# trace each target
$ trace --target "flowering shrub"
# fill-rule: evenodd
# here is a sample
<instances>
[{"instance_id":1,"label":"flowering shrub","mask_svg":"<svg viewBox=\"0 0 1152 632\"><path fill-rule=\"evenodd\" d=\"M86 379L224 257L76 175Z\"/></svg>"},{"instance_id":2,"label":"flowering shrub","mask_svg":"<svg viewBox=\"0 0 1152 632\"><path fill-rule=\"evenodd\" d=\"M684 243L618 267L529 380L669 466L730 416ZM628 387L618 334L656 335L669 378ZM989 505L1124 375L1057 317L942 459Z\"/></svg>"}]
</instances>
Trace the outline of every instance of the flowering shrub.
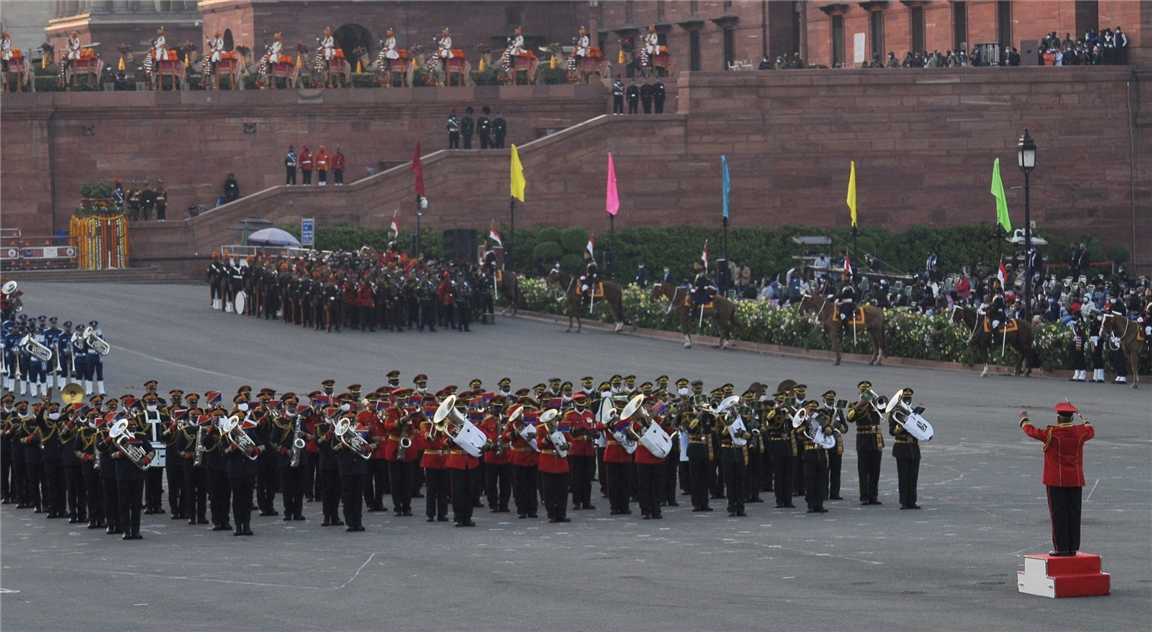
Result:
<instances>
[{"instance_id":1,"label":"flowering shrub","mask_svg":"<svg viewBox=\"0 0 1152 632\"><path fill-rule=\"evenodd\" d=\"M906 311L885 309L888 356L958 363L973 365L980 362L979 353L968 341L969 332L966 326L952 324L947 314L930 316ZM743 301L736 304L737 325L731 334L734 340L771 344L809 349L831 350L830 341L821 328L791 307L780 307L759 301ZM677 315L665 311L665 304L648 301L649 293L635 286L624 288L624 310L626 323L640 327L668 331L680 331ZM1071 370L1072 333L1069 327L1046 323L1037 326L1033 348L1042 369L1049 370ZM545 313L567 315L567 305L560 290L549 286L544 278L522 278L520 286L524 309ZM867 332L861 327L853 340L851 329L841 336L840 347L843 353L872 354L872 347ZM705 318L702 329L698 318L690 320L690 334L719 336L719 328L713 319ZM993 348L989 360L996 365L1015 366L1016 354L1009 348L1002 359L999 348ZM616 320L608 304L602 301L594 305L593 319L610 323Z\"/></svg>"}]
</instances>

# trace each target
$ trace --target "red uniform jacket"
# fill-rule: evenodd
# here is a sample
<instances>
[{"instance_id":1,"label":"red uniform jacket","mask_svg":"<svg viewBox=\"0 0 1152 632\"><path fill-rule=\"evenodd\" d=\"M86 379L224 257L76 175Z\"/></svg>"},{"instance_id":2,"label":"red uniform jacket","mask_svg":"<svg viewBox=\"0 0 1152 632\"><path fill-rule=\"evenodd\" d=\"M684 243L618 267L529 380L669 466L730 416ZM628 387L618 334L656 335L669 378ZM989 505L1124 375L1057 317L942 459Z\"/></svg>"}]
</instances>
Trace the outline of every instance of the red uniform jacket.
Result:
<instances>
[{"instance_id":1,"label":"red uniform jacket","mask_svg":"<svg viewBox=\"0 0 1152 632\"><path fill-rule=\"evenodd\" d=\"M504 430L504 436L505 442L510 446L511 452L511 462L515 465L527 467L533 467L539 465L540 453L533 449L529 443L523 439L519 432L514 427ZM539 446L539 439L536 444Z\"/></svg>"},{"instance_id":2,"label":"red uniform jacket","mask_svg":"<svg viewBox=\"0 0 1152 632\"><path fill-rule=\"evenodd\" d=\"M331 154L331 161L332 169L337 170L343 170L345 167L345 158L344 154L339 152Z\"/></svg>"},{"instance_id":3,"label":"red uniform jacket","mask_svg":"<svg viewBox=\"0 0 1152 632\"><path fill-rule=\"evenodd\" d=\"M498 441L502 428L498 418L489 415L483 420L479 426L491 442L494 444ZM496 465L500 465L511 463L511 446L505 443L503 454L497 456L495 447L484 452L484 462Z\"/></svg>"},{"instance_id":4,"label":"red uniform jacket","mask_svg":"<svg viewBox=\"0 0 1152 632\"><path fill-rule=\"evenodd\" d=\"M374 307L375 304L373 290L370 283L365 282L360 284L358 291L359 306L363 307Z\"/></svg>"},{"instance_id":5,"label":"red uniform jacket","mask_svg":"<svg viewBox=\"0 0 1152 632\"><path fill-rule=\"evenodd\" d=\"M368 424L369 442L377 444L377 448L372 453L371 459L385 459L385 454L387 442L387 431L383 420L378 413L370 413L373 417Z\"/></svg>"},{"instance_id":6,"label":"red uniform jacket","mask_svg":"<svg viewBox=\"0 0 1152 632\"><path fill-rule=\"evenodd\" d=\"M1025 421L1022 425L1022 429L1028 436L1044 442L1045 463L1043 477L1043 485L1060 487L1082 487L1086 484L1083 472L1083 444L1094 437L1095 433L1092 424L1048 426L1042 430Z\"/></svg>"},{"instance_id":7,"label":"red uniform jacket","mask_svg":"<svg viewBox=\"0 0 1152 632\"><path fill-rule=\"evenodd\" d=\"M633 455L637 464L659 464L664 462L668 457L659 458L655 457L642 443L638 443L637 449ZM669 432L669 428L663 421L662 417L653 417L653 422L659 425L665 432ZM638 421L633 423L632 429L638 436L642 435L642 427Z\"/></svg>"},{"instance_id":8,"label":"red uniform jacket","mask_svg":"<svg viewBox=\"0 0 1152 632\"><path fill-rule=\"evenodd\" d=\"M317 432L317 427L320 422L320 417L314 413L306 417L304 425L306 433L311 436L306 441L306 451L314 454L320 451L315 439Z\"/></svg>"},{"instance_id":9,"label":"red uniform jacket","mask_svg":"<svg viewBox=\"0 0 1152 632\"><path fill-rule=\"evenodd\" d=\"M480 459L470 455L457 445L452 444L448 449L445 465L448 469L456 469L460 470L471 469L477 469L480 465Z\"/></svg>"},{"instance_id":10,"label":"red uniform jacket","mask_svg":"<svg viewBox=\"0 0 1152 632\"><path fill-rule=\"evenodd\" d=\"M570 433L571 438L570 442L572 446L569 452L569 456L595 456L595 447L594 414L588 410L581 412L572 409L565 416L565 420L571 428Z\"/></svg>"},{"instance_id":11,"label":"red uniform jacket","mask_svg":"<svg viewBox=\"0 0 1152 632\"><path fill-rule=\"evenodd\" d=\"M343 301L345 305L353 306L358 305L358 294L357 285L351 282L344 284L342 289Z\"/></svg>"},{"instance_id":12,"label":"red uniform jacket","mask_svg":"<svg viewBox=\"0 0 1152 632\"><path fill-rule=\"evenodd\" d=\"M329 167L329 154L325 151L320 151L315 154L315 162L317 171L327 171Z\"/></svg>"},{"instance_id":13,"label":"red uniform jacket","mask_svg":"<svg viewBox=\"0 0 1152 632\"><path fill-rule=\"evenodd\" d=\"M408 449L405 455L404 462L415 462L419 452L418 435L419 425L415 420L411 420L403 429L397 423L405 413L400 407L394 407L387 410L385 421L385 427L388 437L385 444L385 458L390 461L397 461L396 456L402 434L411 438L413 443Z\"/></svg>"},{"instance_id":14,"label":"red uniform jacket","mask_svg":"<svg viewBox=\"0 0 1152 632\"><path fill-rule=\"evenodd\" d=\"M300 166L303 171L311 171L313 168L313 158L311 153L307 150L303 150L299 155L299 162Z\"/></svg>"},{"instance_id":15,"label":"red uniform jacket","mask_svg":"<svg viewBox=\"0 0 1152 632\"><path fill-rule=\"evenodd\" d=\"M424 446L423 456L420 463L423 468L439 470L445 469L445 460L446 449L442 435L436 434L430 437L431 423L426 421L421 426L420 432L423 438L422 442Z\"/></svg>"},{"instance_id":16,"label":"red uniform jacket","mask_svg":"<svg viewBox=\"0 0 1152 632\"><path fill-rule=\"evenodd\" d=\"M552 474L560 474L569 472L569 465L566 457L560 457L557 453L548 435L542 434L538 440L542 451L540 456L539 467L540 472ZM572 439L568 433L561 433L565 436L565 441L571 445Z\"/></svg>"},{"instance_id":17,"label":"red uniform jacket","mask_svg":"<svg viewBox=\"0 0 1152 632\"><path fill-rule=\"evenodd\" d=\"M604 461L607 463L629 463L633 462L633 454L629 454L616 440L609 423L597 423L596 429L604 431L606 439L606 445L604 455Z\"/></svg>"}]
</instances>

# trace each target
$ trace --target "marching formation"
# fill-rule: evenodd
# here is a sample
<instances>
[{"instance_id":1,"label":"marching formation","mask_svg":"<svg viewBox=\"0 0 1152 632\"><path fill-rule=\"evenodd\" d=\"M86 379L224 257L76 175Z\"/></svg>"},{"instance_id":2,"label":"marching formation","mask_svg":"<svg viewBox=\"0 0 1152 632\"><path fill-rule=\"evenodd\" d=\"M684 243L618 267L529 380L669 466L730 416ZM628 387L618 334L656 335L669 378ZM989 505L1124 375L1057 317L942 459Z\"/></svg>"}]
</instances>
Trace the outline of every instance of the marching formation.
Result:
<instances>
[{"instance_id":1,"label":"marching formation","mask_svg":"<svg viewBox=\"0 0 1152 632\"><path fill-rule=\"evenodd\" d=\"M932 427L911 404L912 389L900 389L891 400L876 395L868 381L859 382L856 402L839 399L833 390L808 400L806 386L787 379L772 393L758 381L738 395L730 383L706 392L703 382L679 379L669 388L667 376L637 385L635 376L614 376L596 386L592 376L580 379L580 390L558 378L512 392L510 378L502 378L491 392L476 378L463 390L451 385L431 393L426 374L415 375L411 389L400 386L400 371L391 371L386 385L366 394L357 383L336 394L334 380L326 380L302 402L299 395L241 386L228 407L219 391L200 395L176 389L160 398L157 381L148 381L143 397L86 398L78 385L64 387L58 404L49 390L32 403L7 392L0 401L4 502L131 539L140 539L140 514L163 514L165 486L172 519L252 536L251 513L275 517L278 493L285 521L305 521L304 500L320 502L323 526L345 526L348 532L364 531L362 511L384 511L387 493L396 517L413 516L413 499L424 497L427 522L447 522L449 504L456 527L472 527L475 507L537 519L541 501L550 523L569 523L568 510L591 510L595 480L613 515L630 515L636 501L644 519L661 519L663 506L677 506L677 482L696 512L711 512L710 499L725 498L729 517L746 517L745 503L761 502L760 491L775 491L777 509L794 508L793 497L804 495L809 513L826 513L825 500L839 500L844 435L856 426L861 505L877 505L885 422L895 445L901 509L915 509L921 442L932 438Z\"/></svg>"}]
</instances>

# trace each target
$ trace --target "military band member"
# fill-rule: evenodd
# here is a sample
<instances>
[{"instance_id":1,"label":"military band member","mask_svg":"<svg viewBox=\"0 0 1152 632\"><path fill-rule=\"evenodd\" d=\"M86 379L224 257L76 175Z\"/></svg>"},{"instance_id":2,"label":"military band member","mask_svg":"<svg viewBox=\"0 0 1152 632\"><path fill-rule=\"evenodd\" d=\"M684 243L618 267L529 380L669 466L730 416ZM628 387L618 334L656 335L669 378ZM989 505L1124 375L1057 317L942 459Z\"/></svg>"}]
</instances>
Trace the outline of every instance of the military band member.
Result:
<instances>
[{"instance_id":1,"label":"military band member","mask_svg":"<svg viewBox=\"0 0 1152 632\"><path fill-rule=\"evenodd\" d=\"M383 503L384 494L389 493L388 462L385 457L387 431L385 427L383 413L387 408L389 404L387 387L381 387L368 398L370 406L369 410L373 412L372 418L368 424L368 441L376 445L368 462L367 466L368 470L365 479L365 504L368 512L379 512L388 510Z\"/></svg>"},{"instance_id":2,"label":"military band member","mask_svg":"<svg viewBox=\"0 0 1152 632\"><path fill-rule=\"evenodd\" d=\"M727 419L718 417L720 442L720 457L726 490L728 517L746 517L744 502L747 473L747 442L752 437L743 420L743 416L737 411L730 411ZM723 398L723 393L713 392L713 398Z\"/></svg>"},{"instance_id":3,"label":"military band member","mask_svg":"<svg viewBox=\"0 0 1152 632\"><path fill-rule=\"evenodd\" d=\"M415 442L419 440L418 434L419 424L424 420L423 399L419 393L414 396L410 389L396 389L391 392L396 405L388 409L385 425L388 435L386 442L385 454L389 464L389 479L391 488L394 512L397 517L411 516L411 502L413 495L413 471L416 466L419 448Z\"/></svg>"},{"instance_id":4,"label":"military band member","mask_svg":"<svg viewBox=\"0 0 1152 632\"><path fill-rule=\"evenodd\" d=\"M829 416L830 420L829 426L836 441L836 447L828 450L828 475L829 483L826 499L831 500L843 500L840 495L842 464L844 445L843 435L848 429L844 412L837 404L835 391L829 390L822 395L822 405L821 412Z\"/></svg>"},{"instance_id":5,"label":"military band member","mask_svg":"<svg viewBox=\"0 0 1152 632\"><path fill-rule=\"evenodd\" d=\"M177 425L180 436L177 445L182 449L179 460L183 468L184 491L182 495L181 515L188 520L189 525L201 525L210 523L207 518L208 479L203 454L211 447L210 442L214 440L208 434L211 425L211 419L199 406L199 394L189 393L183 397L188 409L187 416L188 422L182 426Z\"/></svg>"},{"instance_id":6,"label":"military band member","mask_svg":"<svg viewBox=\"0 0 1152 632\"><path fill-rule=\"evenodd\" d=\"M259 444L268 448L261 451L256 461L257 472L255 489L257 506L261 517L281 515L275 508L275 497L279 486L279 461L275 443L275 423L282 415L281 402L274 399L275 391L269 388L262 388L257 397L258 404L251 412L251 417L257 424L255 431Z\"/></svg>"},{"instance_id":7,"label":"military band member","mask_svg":"<svg viewBox=\"0 0 1152 632\"><path fill-rule=\"evenodd\" d=\"M1052 537L1055 550L1050 554L1057 556L1075 556L1080 547L1080 538L1082 491L1085 481L1083 470L1083 444L1095 436L1094 426L1085 419L1081 425L1074 425L1072 416L1078 412L1073 405L1067 402L1056 405L1057 426L1048 425L1043 431L1031 424L1026 410L1020 413L1020 426L1027 436L1044 442L1043 449L1045 456L1043 482L1046 486L1052 526Z\"/></svg>"},{"instance_id":8,"label":"military band member","mask_svg":"<svg viewBox=\"0 0 1152 632\"><path fill-rule=\"evenodd\" d=\"M112 458L115 463L115 476L119 506L119 527L123 531L123 540L138 540L143 539L140 533L140 519L146 473L126 456L125 452L117 445L111 446ZM142 431L137 423L138 416L128 416L128 430L125 436L119 440L120 444L134 446L142 449L145 455L141 461L146 467L155 457L155 451L146 433Z\"/></svg>"},{"instance_id":9,"label":"military band member","mask_svg":"<svg viewBox=\"0 0 1152 632\"><path fill-rule=\"evenodd\" d=\"M458 445L454 443L450 433L442 439L446 452L444 465L450 474L454 523L456 527L472 527L476 525L472 520L474 505L474 496L477 485L477 478L480 472L480 459L467 453ZM466 415L466 403L456 399L458 411Z\"/></svg>"},{"instance_id":10,"label":"military band member","mask_svg":"<svg viewBox=\"0 0 1152 632\"><path fill-rule=\"evenodd\" d=\"M253 495L257 472L256 459L264 449L263 445L256 442L260 439L256 433L256 421L249 416L249 406L246 394L240 393L234 399L235 407L232 417L239 418L234 428L224 438L222 445L232 497L232 512L236 525L233 536L253 535L250 524L250 519L253 503ZM240 433L247 436L254 445L250 450L243 449L237 442Z\"/></svg>"},{"instance_id":11,"label":"military band member","mask_svg":"<svg viewBox=\"0 0 1152 632\"><path fill-rule=\"evenodd\" d=\"M639 444L634 454L637 476L637 496L643 519L662 519L661 503L665 496L664 478L667 455L658 458L644 444ZM672 431L666 421L663 406L658 403L656 399L646 399L643 405L647 410L651 423L656 424L668 434ZM640 419L633 417L630 430L636 437L643 435L649 427Z\"/></svg>"},{"instance_id":12,"label":"military band member","mask_svg":"<svg viewBox=\"0 0 1152 632\"><path fill-rule=\"evenodd\" d=\"M305 520L302 512L304 493L304 476L308 452L300 444L312 439L305 426L305 419L298 406L299 400L295 393L289 392L282 395L280 399L284 414L273 420L272 436L277 459L277 463L284 508L284 521Z\"/></svg>"},{"instance_id":13,"label":"military band member","mask_svg":"<svg viewBox=\"0 0 1152 632\"><path fill-rule=\"evenodd\" d=\"M70 524L87 523L87 497L82 466L81 450L83 446L81 430L86 424L79 411L84 405L79 403L64 407L57 430L62 446L61 464L67 497L67 513Z\"/></svg>"},{"instance_id":14,"label":"military band member","mask_svg":"<svg viewBox=\"0 0 1152 632\"><path fill-rule=\"evenodd\" d=\"M510 511L509 502L511 496L513 476L512 451L503 434L506 425L503 413L507 399L504 395L495 395L489 403L488 413L480 424L480 428L488 438L488 447L483 454L484 466L485 492L490 512L506 513ZM502 389L506 389L511 384L507 377L499 382Z\"/></svg>"},{"instance_id":15,"label":"military band member","mask_svg":"<svg viewBox=\"0 0 1152 632\"><path fill-rule=\"evenodd\" d=\"M823 505L828 487L828 451L809 438L813 424L819 425L827 434L831 432L829 416L820 414L820 402L811 399L804 405L809 415L805 423L794 429L794 433L800 452L805 474L807 513L827 513Z\"/></svg>"},{"instance_id":16,"label":"military band member","mask_svg":"<svg viewBox=\"0 0 1152 632\"><path fill-rule=\"evenodd\" d=\"M566 523L572 520L566 516L570 471L569 460L565 457L561 456L562 452L571 448L572 442L571 436L558 415L554 424L540 424L539 440L541 450L539 467L542 492L547 515L550 523Z\"/></svg>"},{"instance_id":17,"label":"military band member","mask_svg":"<svg viewBox=\"0 0 1152 632\"><path fill-rule=\"evenodd\" d=\"M44 495L43 500L45 510L49 519L62 518L66 516L66 499L65 476L62 466L64 448L60 431L66 423L61 419L60 404L53 402L48 402L41 406L37 418L40 435L41 455L43 466Z\"/></svg>"},{"instance_id":18,"label":"military band member","mask_svg":"<svg viewBox=\"0 0 1152 632\"><path fill-rule=\"evenodd\" d=\"M29 410L26 403L22 408L18 403L17 408L20 416L19 421L22 429L21 434L24 449L25 463L27 471L27 484L29 493L28 504L37 514L45 512L43 495L44 487L44 468L43 451L41 443L42 431L39 420L39 404Z\"/></svg>"},{"instance_id":19,"label":"military band member","mask_svg":"<svg viewBox=\"0 0 1152 632\"><path fill-rule=\"evenodd\" d=\"M916 492L921 455L920 448L918 440L907 432L902 425L898 423L895 416L897 411L893 410L888 416L889 434L894 437L893 455L897 462L900 509L921 509L916 503L917 497ZM912 388L906 388L901 391L900 397L902 402L910 407L913 394Z\"/></svg>"},{"instance_id":20,"label":"military band member","mask_svg":"<svg viewBox=\"0 0 1152 632\"><path fill-rule=\"evenodd\" d=\"M163 432L171 424L171 419L161 400L155 395L156 380L151 380L144 385L148 392L141 398L142 408L139 412L139 420L141 429L147 434L150 441L157 450L166 447ZM144 514L149 515L166 513L162 506L164 489L163 482L166 468L154 467L149 467L146 473Z\"/></svg>"},{"instance_id":21,"label":"military band member","mask_svg":"<svg viewBox=\"0 0 1152 632\"><path fill-rule=\"evenodd\" d=\"M99 464L98 469L103 501L103 506L106 523L106 534L111 535L121 534L130 535L126 524L121 522L119 494L116 477L118 458L112 457L119 452L108 435L109 424L108 420L115 417L104 416L99 419L97 437L95 448ZM95 397L89 400L89 405L98 408L102 402L100 398ZM112 399L107 402L108 407L114 407L118 400Z\"/></svg>"},{"instance_id":22,"label":"military band member","mask_svg":"<svg viewBox=\"0 0 1152 632\"><path fill-rule=\"evenodd\" d=\"M332 405L320 409L321 420L316 427L319 467L319 484L318 497L322 505L323 520L321 526L345 526L339 515L341 498L339 465L334 447L338 440L334 434L334 425L341 412L339 406Z\"/></svg>"},{"instance_id":23,"label":"military band member","mask_svg":"<svg viewBox=\"0 0 1152 632\"><path fill-rule=\"evenodd\" d=\"M97 467L99 460L98 444L102 441L101 430L103 420L98 411L87 405L78 402L84 414L77 417L79 431L76 444L77 458L82 462L81 469L84 480L85 498L88 520L87 529L98 529L107 527L100 471Z\"/></svg>"},{"instance_id":24,"label":"military band member","mask_svg":"<svg viewBox=\"0 0 1152 632\"><path fill-rule=\"evenodd\" d=\"M337 438L333 444L333 450L337 457L344 517L348 532L361 532L365 531L362 521L364 478L367 472L367 460L359 455ZM357 422L357 413L353 411L344 411L341 417L350 421L350 431L362 436L367 431L367 427ZM377 447L369 443L366 449L371 450Z\"/></svg>"},{"instance_id":25,"label":"military band member","mask_svg":"<svg viewBox=\"0 0 1152 632\"><path fill-rule=\"evenodd\" d=\"M210 429L205 432L206 440L210 445L204 454L204 462L207 473L209 488L209 508L214 531L225 531L234 529L230 520L232 490L228 473L228 463L224 450L228 442L221 432L220 423L227 412L220 406L221 394L217 392L209 392L206 397L211 408Z\"/></svg>"},{"instance_id":26,"label":"military band member","mask_svg":"<svg viewBox=\"0 0 1152 632\"><path fill-rule=\"evenodd\" d=\"M776 501L776 508L795 508L792 500L794 463L797 453L795 438L792 432L792 411L786 403L787 394L782 391L776 393L770 402L763 402L762 413L766 419L764 428L769 435L769 450L772 456L773 470L773 485Z\"/></svg>"},{"instance_id":27,"label":"military band member","mask_svg":"<svg viewBox=\"0 0 1152 632\"><path fill-rule=\"evenodd\" d=\"M430 419L425 418L420 424L421 444L423 448L420 467L424 468L426 484L425 513L428 522L447 522L448 503L451 490L451 474L445 465L445 437L442 433L436 432Z\"/></svg>"},{"instance_id":28,"label":"military band member","mask_svg":"<svg viewBox=\"0 0 1152 632\"><path fill-rule=\"evenodd\" d=\"M687 451L689 462L689 485L694 512L709 512L713 510L709 505L709 472L714 468L715 454L712 439L717 419L707 406L707 397L702 394L693 395L694 399L689 409L681 413L681 427L687 431L689 439ZM702 382L692 382L694 390L697 386L702 387Z\"/></svg>"},{"instance_id":29,"label":"military band member","mask_svg":"<svg viewBox=\"0 0 1152 632\"><path fill-rule=\"evenodd\" d=\"M595 416L588 406L588 394L582 391L572 396L572 408L565 413L564 419L569 428L570 443L571 447L568 454L568 459L571 475L571 491L574 510L594 510L595 506L591 503L592 482L595 476L596 465L595 436ZM592 378L585 378L590 388Z\"/></svg>"},{"instance_id":30,"label":"military band member","mask_svg":"<svg viewBox=\"0 0 1152 632\"><path fill-rule=\"evenodd\" d=\"M878 499L878 485L884 445L883 435L880 428L881 416L872 400L872 383L866 380L858 383L859 399L848 409L847 422L856 424L856 449L858 457L858 472L860 484L859 498L862 505L878 505L883 504Z\"/></svg>"},{"instance_id":31,"label":"military band member","mask_svg":"<svg viewBox=\"0 0 1152 632\"><path fill-rule=\"evenodd\" d=\"M538 469L540 457L540 448L536 430L537 413L530 401L522 397L518 405L524 406L524 412L519 419L508 425L503 431L503 440L511 447L513 471L513 496L519 519L536 518L538 503L537 489Z\"/></svg>"}]
</instances>

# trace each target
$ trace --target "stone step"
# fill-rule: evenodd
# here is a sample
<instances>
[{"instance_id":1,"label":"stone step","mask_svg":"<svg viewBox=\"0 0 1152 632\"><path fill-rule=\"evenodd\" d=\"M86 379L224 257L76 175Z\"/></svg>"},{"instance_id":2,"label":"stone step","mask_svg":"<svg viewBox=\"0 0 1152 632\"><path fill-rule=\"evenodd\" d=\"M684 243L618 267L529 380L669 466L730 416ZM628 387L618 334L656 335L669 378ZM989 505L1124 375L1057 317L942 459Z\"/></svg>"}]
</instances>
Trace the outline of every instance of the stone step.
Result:
<instances>
[{"instance_id":1,"label":"stone step","mask_svg":"<svg viewBox=\"0 0 1152 632\"><path fill-rule=\"evenodd\" d=\"M63 269L47 270L13 270L4 272L5 278L14 280L20 283L111 283L134 284L186 284L199 283L200 281L189 277L165 271L156 266L137 268L98 270Z\"/></svg>"}]
</instances>

